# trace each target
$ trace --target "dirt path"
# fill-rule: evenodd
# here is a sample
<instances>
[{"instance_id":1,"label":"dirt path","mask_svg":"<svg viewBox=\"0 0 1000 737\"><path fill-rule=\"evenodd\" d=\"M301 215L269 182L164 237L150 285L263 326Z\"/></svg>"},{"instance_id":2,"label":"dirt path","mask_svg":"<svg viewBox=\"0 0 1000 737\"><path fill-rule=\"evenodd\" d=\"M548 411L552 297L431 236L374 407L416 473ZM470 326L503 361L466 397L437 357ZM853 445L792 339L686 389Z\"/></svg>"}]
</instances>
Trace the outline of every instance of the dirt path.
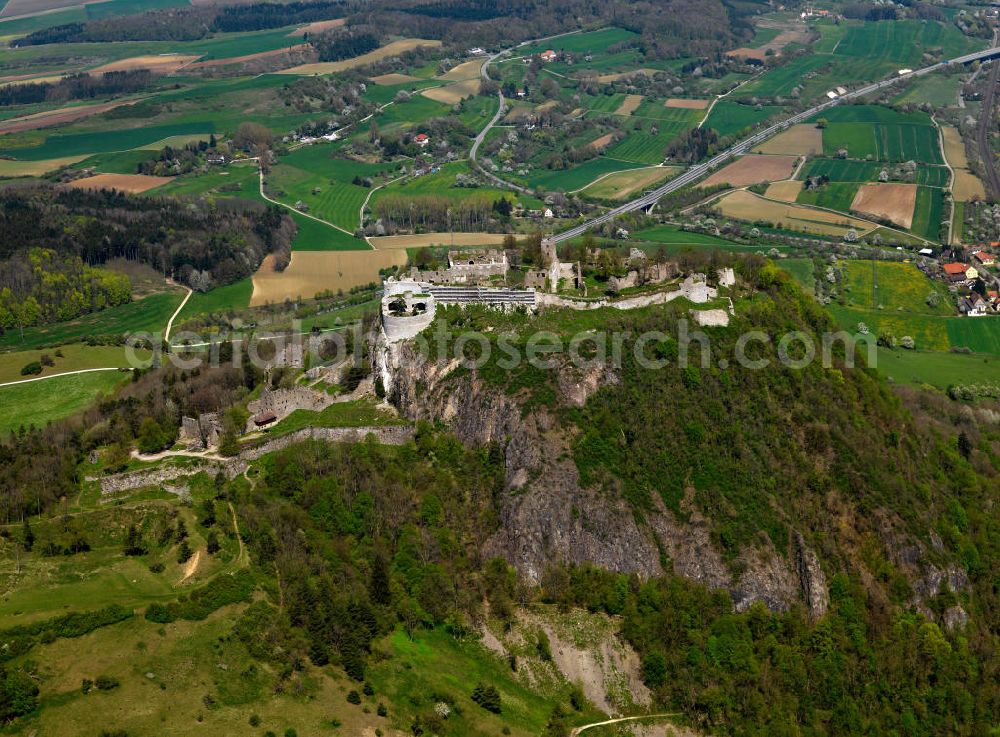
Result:
<instances>
[{"instance_id":1,"label":"dirt path","mask_svg":"<svg viewBox=\"0 0 1000 737\"><path fill-rule=\"evenodd\" d=\"M39 381L60 377L93 372L108 371L117 371L122 370L118 367L103 367L99 368L82 369L66 372L58 373L32 378L13 381L0 384L0 388L10 386Z\"/></svg>"},{"instance_id":2,"label":"dirt path","mask_svg":"<svg viewBox=\"0 0 1000 737\"><path fill-rule=\"evenodd\" d=\"M977 145L981 162L986 176L986 183L991 195L995 198L1000 198L1000 179L995 166L994 157L990 144L990 139L994 122L993 113L995 102L997 85L1000 80L1000 60L994 60L979 116L979 124L977 132Z\"/></svg>"},{"instance_id":3,"label":"dirt path","mask_svg":"<svg viewBox=\"0 0 1000 737\"><path fill-rule=\"evenodd\" d=\"M169 319L166 328L164 336L164 341L169 342L170 335L172 328L174 322L185 306L192 295L194 291L187 287L183 287L186 291L185 297ZM172 280L166 280L172 285Z\"/></svg>"},{"instance_id":4,"label":"dirt path","mask_svg":"<svg viewBox=\"0 0 1000 737\"><path fill-rule=\"evenodd\" d=\"M201 560L202 552L199 548L185 564L184 569L184 573L180 581L181 585L182 584L192 577L197 570Z\"/></svg>"},{"instance_id":5,"label":"dirt path","mask_svg":"<svg viewBox=\"0 0 1000 737\"><path fill-rule=\"evenodd\" d=\"M584 725L574 728L570 732L570 737L575 737L585 731L593 728L625 722L634 721L645 719L653 719L673 717L678 715L675 713L664 713L660 714L656 714L633 716L616 718Z\"/></svg>"},{"instance_id":6,"label":"dirt path","mask_svg":"<svg viewBox=\"0 0 1000 737\"><path fill-rule=\"evenodd\" d=\"M235 509L232 502L227 502L231 514L233 526L239 546L239 554L237 560L241 567L249 564L249 563L243 539L241 534Z\"/></svg>"},{"instance_id":7,"label":"dirt path","mask_svg":"<svg viewBox=\"0 0 1000 737\"><path fill-rule=\"evenodd\" d=\"M945 145L942 127L932 114L931 118L938 133L939 145L946 166L949 172L949 186L952 192L952 196L950 199L950 213L948 219L948 232L946 244L953 245L954 233L954 222L956 211L956 205L954 197L954 192L956 180L956 175L955 170L947 157L947 150Z\"/></svg>"}]
</instances>

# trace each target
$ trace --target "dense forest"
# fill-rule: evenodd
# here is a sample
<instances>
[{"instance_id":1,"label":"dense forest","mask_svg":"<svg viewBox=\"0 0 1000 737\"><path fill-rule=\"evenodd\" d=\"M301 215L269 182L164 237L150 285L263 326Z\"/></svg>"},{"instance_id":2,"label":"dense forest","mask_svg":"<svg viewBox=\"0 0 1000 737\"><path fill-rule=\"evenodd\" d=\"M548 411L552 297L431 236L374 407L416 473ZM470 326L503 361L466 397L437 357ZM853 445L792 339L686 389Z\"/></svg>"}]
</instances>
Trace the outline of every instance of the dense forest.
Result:
<instances>
[{"instance_id":1,"label":"dense forest","mask_svg":"<svg viewBox=\"0 0 1000 737\"><path fill-rule=\"evenodd\" d=\"M131 300L131 287L128 277L107 270L89 267L76 255L60 254L48 249L34 248L27 252L0 261L0 333L11 329L70 320L84 314L123 304Z\"/></svg>"},{"instance_id":2,"label":"dense forest","mask_svg":"<svg viewBox=\"0 0 1000 737\"><path fill-rule=\"evenodd\" d=\"M108 190L94 191L51 186L47 184L9 185L0 190L0 259L8 259L31 248L44 248L81 259L86 265L99 265L117 257L142 262L200 291L236 281L252 274L269 252L287 253L295 230L294 222L277 208L240 200L220 201L213 205L165 198L138 197Z\"/></svg>"}]
</instances>

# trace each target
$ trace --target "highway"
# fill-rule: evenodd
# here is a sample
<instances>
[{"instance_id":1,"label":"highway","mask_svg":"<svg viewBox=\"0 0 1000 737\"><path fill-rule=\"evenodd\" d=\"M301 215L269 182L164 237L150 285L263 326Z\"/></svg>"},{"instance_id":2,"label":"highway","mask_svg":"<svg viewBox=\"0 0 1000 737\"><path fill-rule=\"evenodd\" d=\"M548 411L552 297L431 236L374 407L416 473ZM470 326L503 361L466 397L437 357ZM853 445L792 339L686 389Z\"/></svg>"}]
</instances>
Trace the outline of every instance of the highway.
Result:
<instances>
[{"instance_id":1,"label":"highway","mask_svg":"<svg viewBox=\"0 0 1000 737\"><path fill-rule=\"evenodd\" d=\"M941 62L907 73L869 84L790 117L759 131L706 161L687 169L684 173L658 188L632 201L617 207L581 224L551 236L551 241L560 242L582 235L587 231L622 214L649 207L666 195L681 189L699 179L715 168L729 159L748 152L752 148L785 129L808 119L842 102L863 97L893 84L899 80L928 74L952 64L964 64L1000 55L1000 45L988 49Z\"/></svg>"}]
</instances>

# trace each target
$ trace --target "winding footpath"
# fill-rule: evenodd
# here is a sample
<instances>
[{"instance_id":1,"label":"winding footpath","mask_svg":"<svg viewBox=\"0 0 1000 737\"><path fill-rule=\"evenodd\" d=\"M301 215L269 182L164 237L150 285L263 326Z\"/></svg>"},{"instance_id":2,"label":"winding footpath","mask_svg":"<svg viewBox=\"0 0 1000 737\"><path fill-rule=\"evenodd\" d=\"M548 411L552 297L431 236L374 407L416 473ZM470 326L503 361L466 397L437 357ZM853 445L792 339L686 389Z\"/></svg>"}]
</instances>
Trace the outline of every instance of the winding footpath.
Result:
<instances>
[{"instance_id":1,"label":"winding footpath","mask_svg":"<svg viewBox=\"0 0 1000 737\"><path fill-rule=\"evenodd\" d=\"M660 714L656 714L632 716L615 718L599 722L592 723L584 725L571 729L570 733L570 737L576 737L586 731L594 728L626 722L648 719L668 718L677 716L677 713L664 713Z\"/></svg>"}]
</instances>

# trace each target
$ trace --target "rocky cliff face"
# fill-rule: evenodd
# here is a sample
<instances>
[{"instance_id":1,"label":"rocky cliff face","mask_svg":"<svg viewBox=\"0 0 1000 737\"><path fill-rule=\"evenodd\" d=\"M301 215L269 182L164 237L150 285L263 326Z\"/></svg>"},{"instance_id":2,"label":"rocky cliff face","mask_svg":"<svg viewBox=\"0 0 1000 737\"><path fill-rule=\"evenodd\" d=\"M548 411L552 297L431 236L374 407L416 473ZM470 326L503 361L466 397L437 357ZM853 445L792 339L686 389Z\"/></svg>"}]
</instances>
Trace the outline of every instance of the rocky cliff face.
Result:
<instances>
[{"instance_id":1,"label":"rocky cliff face","mask_svg":"<svg viewBox=\"0 0 1000 737\"><path fill-rule=\"evenodd\" d=\"M773 610L785 610L798 600L804 602L813 616L823 616L828 603L826 580L817 556L797 533L790 551L777 551L770 545L743 550L734 562L728 564L712 541L710 522L686 498L683 509L688 519L681 521L656 498L657 507L640 522L616 489L583 488L570 452L574 429L562 426L548 407L525 413L518 398L489 386L474 372L456 371L459 365L423 362L406 343L383 348L376 365L395 405L411 420L444 421L461 440L469 445L497 444L503 449L506 463L506 489L500 501L500 528L483 546L483 555L504 557L526 577L537 582L552 562L591 563L609 570L651 577L669 571L712 587L727 589L740 610L759 600ZM564 406L582 406L599 387L620 380L612 370L565 367L557 370L558 402Z\"/></svg>"}]
</instances>

